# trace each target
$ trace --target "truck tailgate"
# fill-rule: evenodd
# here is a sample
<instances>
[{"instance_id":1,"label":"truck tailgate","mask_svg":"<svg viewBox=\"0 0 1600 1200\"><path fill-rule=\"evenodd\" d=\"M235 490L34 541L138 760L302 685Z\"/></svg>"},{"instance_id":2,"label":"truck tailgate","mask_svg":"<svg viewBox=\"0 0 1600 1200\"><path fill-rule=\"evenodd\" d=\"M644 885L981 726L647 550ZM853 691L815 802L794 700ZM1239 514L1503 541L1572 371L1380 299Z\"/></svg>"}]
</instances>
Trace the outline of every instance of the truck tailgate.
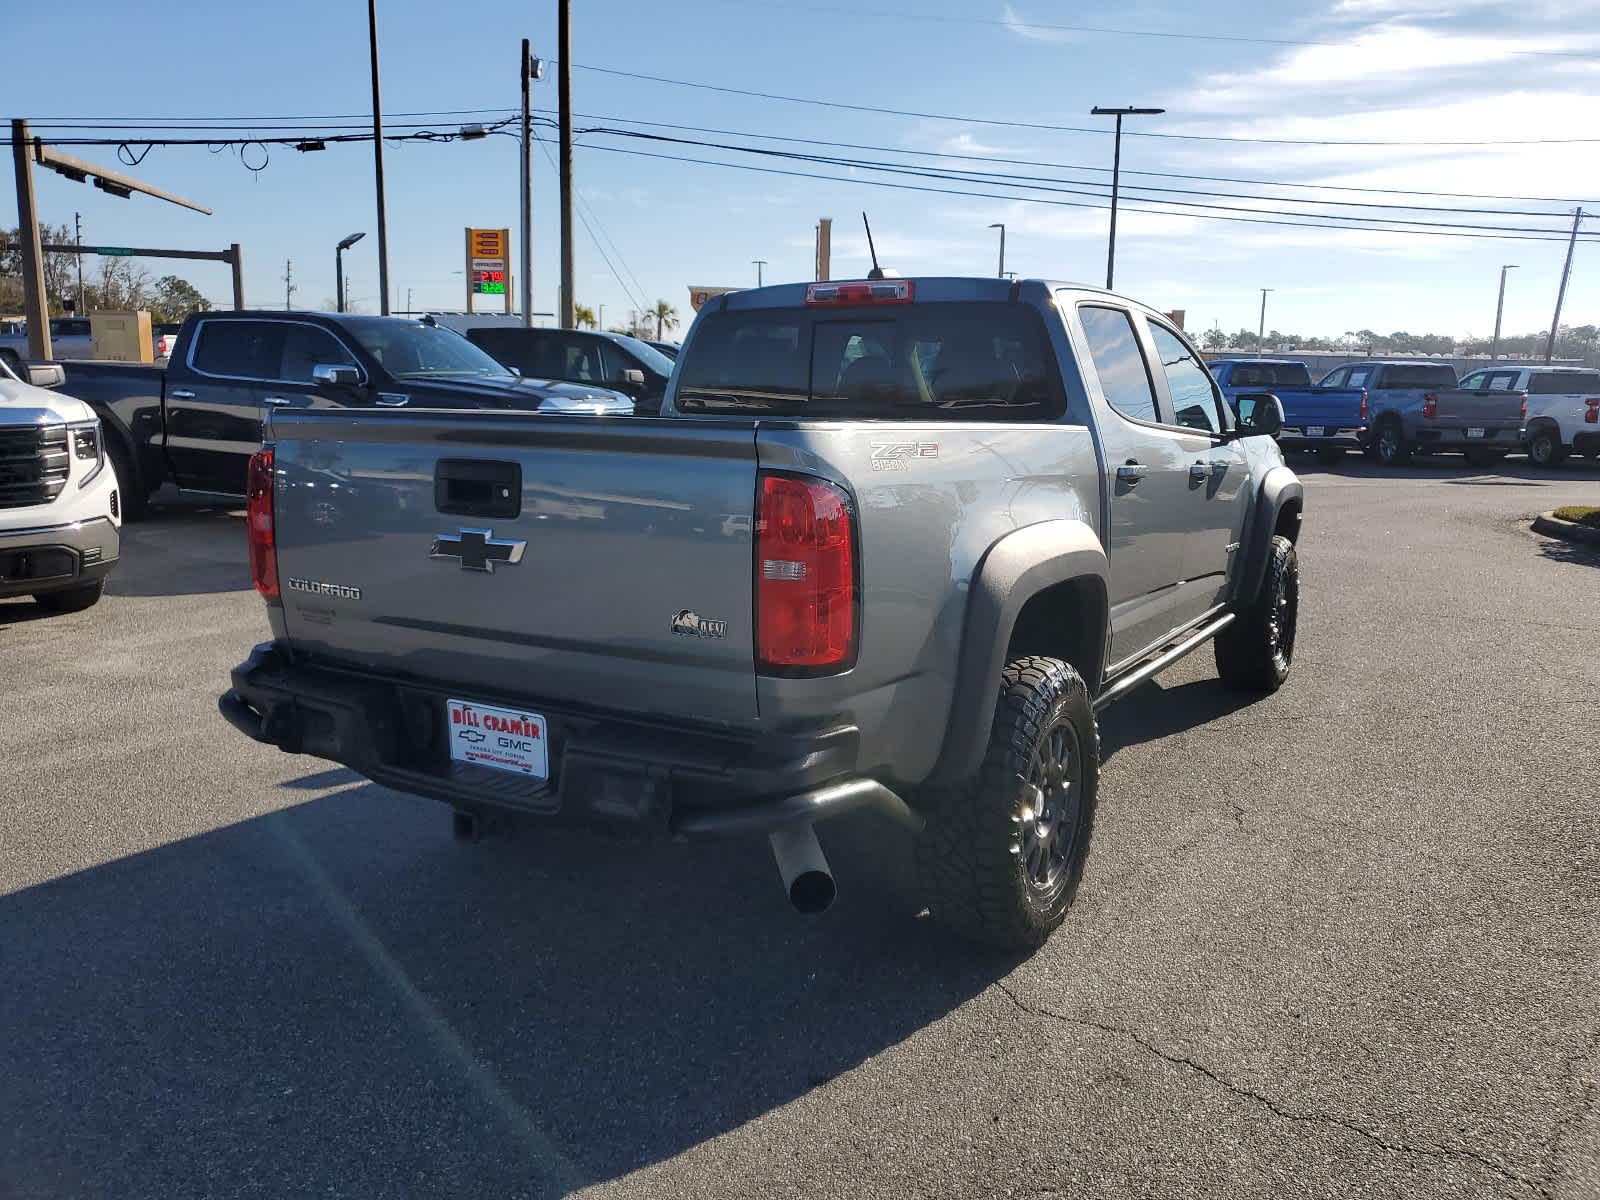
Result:
<instances>
[{"instance_id":1,"label":"truck tailgate","mask_svg":"<svg viewBox=\"0 0 1600 1200\"><path fill-rule=\"evenodd\" d=\"M1523 392L1450 389L1436 391L1436 423L1451 426L1500 428L1520 426Z\"/></svg>"},{"instance_id":2,"label":"truck tailgate","mask_svg":"<svg viewBox=\"0 0 1600 1200\"><path fill-rule=\"evenodd\" d=\"M459 686L463 700L525 699L528 703L663 713L722 724L753 724L757 716L752 633L752 521L756 468L755 431L748 422L683 422L472 412L298 410L275 413L267 436L275 451L276 540L286 631L294 650L320 660Z\"/></svg>"},{"instance_id":3,"label":"truck tailgate","mask_svg":"<svg viewBox=\"0 0 1600 1200\"><path fill-rule=\"evenodd\" d=\"M1284 408L1285 424L1293 427L1322 426L1330 433L1337 428L1352 428L1362 424L1360 413L1362 393L1359 389L1317 388L1276 388L1267 390L1278 396Z\"/></svg>"}]
</instances>

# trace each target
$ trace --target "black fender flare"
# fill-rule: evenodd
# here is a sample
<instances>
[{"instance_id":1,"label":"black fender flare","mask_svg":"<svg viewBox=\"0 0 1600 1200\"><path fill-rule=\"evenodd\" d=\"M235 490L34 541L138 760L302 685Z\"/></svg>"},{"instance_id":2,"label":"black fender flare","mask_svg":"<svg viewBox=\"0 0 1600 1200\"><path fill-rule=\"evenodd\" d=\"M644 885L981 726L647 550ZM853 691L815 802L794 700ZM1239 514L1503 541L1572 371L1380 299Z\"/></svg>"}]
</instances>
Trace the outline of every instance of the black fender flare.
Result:
<instances>
[{"instance_id":1,"label":"black fender flare","mask_svg":"<svg viewBox=\"0 0 1600 1200\"><path fill-rule=\"evenodd\" d=\"M1092 635L1099 652L1094 664L1078 664L1092 693L1099 689L1109 625L1108 592L1109 564L1097 532L1081 519L1061 519L1041 522L1012 531L994 542L980 559L969 584L955 687L940 755L929 781L953 783L971 776L983 761L999 695L1001 674L1017 617L1029 600L1048 588L1074 581L1086 581L1100 606Z\"/></svg>"},{"instance_id":2,"label":"black fender flare","mask_svg":"<svg viewBox=\"0 0 1600 1200\"><path fill-rule=\"evenodd\" d=\"M1293 528L1289 534L1291 541L1297 541L1304 494L1303 484L1288 466L1275 466L1266 473L1259 487L1239 553L1240 557L1230 593L1231 600L1236 604L1249 602L1258 592L1267 566L1271 542L1277 532L1281 516L1285 510L1293 510Z\"/></svg>"}]
</instances>

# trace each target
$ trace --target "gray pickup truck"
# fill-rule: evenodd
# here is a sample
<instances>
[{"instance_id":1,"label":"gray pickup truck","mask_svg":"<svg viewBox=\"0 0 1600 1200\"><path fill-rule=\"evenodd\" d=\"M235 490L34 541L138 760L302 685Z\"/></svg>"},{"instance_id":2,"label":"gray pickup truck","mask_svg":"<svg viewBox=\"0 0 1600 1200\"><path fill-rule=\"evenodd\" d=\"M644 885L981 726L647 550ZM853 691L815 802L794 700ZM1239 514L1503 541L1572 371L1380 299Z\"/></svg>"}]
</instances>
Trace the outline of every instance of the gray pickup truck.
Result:
<instances>
[{"instance_id":1,"label":"gray pickup truck","mask_svg":"<svg viewBox=\"0 0 1600 1200\"><path fill-rule=\"evenodd\" d=\"M1342 365L1323 378L1319 386L1361 388L1368 392L1370 421L1362 443L1371 456L1384 465L1402 465L1417 453L1460 452L1475 466L1490 466L1521 447L1522 407L1527 393L1459 387L1454 369L1446 364L1409 361L1368 361Z\"/></svg>"},{"instance_id":2,"label":"gray pickup truck","mask_svg":"<svg viewBox=\"0 0 1600 1200\"><path fill-rule=\"evenodd\" d=\"M1302 487L1273 441L1282 410L1270 394L1240 396L1237 419L1190 342L1155 310L1106 291L1034 280L899 278L769 287L717 297L691 327L660 418L549 419L536 413L284 409L271 413L266 446L251 464L247 523L254 581L267 602L272 636L236 668L218 706L232 725L261 742L339 762L381 784L449 803L464 834L500 810L696 837L768 834L790 899L803 911L827 907L835 888L814 823L874 809L912 837L923 901L953 931L993 944L1037 946L1064 917L1084 865L1099 776L1098 710L1209 640L1224 683L1269 692L1285 681L1295 647Z\"/></svg>"}]
</instances>

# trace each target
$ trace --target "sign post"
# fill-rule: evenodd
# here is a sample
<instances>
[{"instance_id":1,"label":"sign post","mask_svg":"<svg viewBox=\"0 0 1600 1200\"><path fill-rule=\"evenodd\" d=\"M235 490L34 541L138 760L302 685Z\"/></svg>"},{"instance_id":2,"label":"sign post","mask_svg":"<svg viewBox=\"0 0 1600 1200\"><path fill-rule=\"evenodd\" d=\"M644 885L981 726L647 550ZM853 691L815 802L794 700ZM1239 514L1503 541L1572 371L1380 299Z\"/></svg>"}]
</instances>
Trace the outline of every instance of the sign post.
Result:
<instances>
[{"instance_id":1,"label":"sign post","mask_svg":"<svg viewBox=\"0 0 1600 1200\"><path fill-rule=\"evenodd\" d=\"M513 313L511 278L509 268L510 230L467 227L465 231L465 261L467 284L467 312L475 312L474 301L477 296L498 297L505 313Z\"/></svg>"}]
</instances>

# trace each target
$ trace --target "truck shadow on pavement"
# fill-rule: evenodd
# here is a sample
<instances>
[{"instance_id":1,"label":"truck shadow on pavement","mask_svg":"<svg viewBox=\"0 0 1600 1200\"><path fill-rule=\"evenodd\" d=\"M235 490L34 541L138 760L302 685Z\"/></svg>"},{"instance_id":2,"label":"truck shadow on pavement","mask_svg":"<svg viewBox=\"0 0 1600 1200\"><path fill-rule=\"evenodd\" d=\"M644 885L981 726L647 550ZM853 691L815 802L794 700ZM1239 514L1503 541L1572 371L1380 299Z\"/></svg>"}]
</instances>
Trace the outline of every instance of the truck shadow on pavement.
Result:
<instances>
[{"instance_id":1,"label":"truck shadow on pavement","mask_svg":"<svg viewBox=\"0 0 1600 1200\"><path fill-rule=\"evenodd\" d=\"M156 503L138 522L125 522L121 531L122 544L119 564L106 581L107 595L136 597L168 597L249 590L252 586L249 572L245 528L240 508L227 502L201 503L185 499L172 503Z\"/></svg>"},{"instance_id":2,"label":"truck shadow on pavement","mask_svg":"<svg viewBox=\"0 0 1600 1200\"><path fill-rule=\"evenodd\" d=\"M763 840L731 844L638 843L540 829L470 845L451 840L445 808L343 776L354 786L253 819L0 898L0 1043L8 1079L0 1101L0 1192L33 1195L553 1195L650 1166L798 1100L942 1018L1014 968L1019 957L977 954L847 889L824 919L790 912Z\"/></svg>"}]
</instances>

